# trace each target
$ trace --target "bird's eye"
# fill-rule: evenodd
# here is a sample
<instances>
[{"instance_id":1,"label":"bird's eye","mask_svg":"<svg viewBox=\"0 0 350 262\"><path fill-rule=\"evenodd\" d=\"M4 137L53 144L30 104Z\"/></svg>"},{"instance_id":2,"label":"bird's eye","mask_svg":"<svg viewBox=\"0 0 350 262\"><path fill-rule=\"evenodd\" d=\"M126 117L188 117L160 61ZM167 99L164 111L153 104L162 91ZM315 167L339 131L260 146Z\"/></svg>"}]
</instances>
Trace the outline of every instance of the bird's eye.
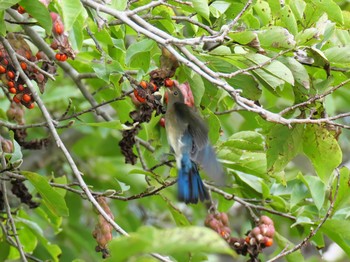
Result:
<instances>
[{"instance_id":1,"label":"bird's eye","mask_svg":"<svg viewBox=\"0 0 350 262\"><path fill-rule=\"evenodd\" d=\"M174 91L173 95L174 94L176 97L178 95L178 91Z\"/></svg>"}]
</instances>

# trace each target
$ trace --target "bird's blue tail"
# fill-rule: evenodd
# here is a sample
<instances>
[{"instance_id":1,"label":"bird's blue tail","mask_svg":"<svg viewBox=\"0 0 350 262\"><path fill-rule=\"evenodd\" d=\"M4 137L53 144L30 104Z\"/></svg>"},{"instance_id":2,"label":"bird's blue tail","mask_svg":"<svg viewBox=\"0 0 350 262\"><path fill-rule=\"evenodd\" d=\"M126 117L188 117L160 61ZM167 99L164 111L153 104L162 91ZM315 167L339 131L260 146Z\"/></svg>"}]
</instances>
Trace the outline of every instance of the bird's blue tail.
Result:
<instances>
[{"instance_id":1,"label":"bird's blue tail","mask_svg":"<svg viewBox=\"0 0 350 262\"><path fill-rule=\"evenodd\" d=\"M201 179L198 171L197 166L190 158L189 154L183 154L181 161L181 167L178 172L178 197L180 201L184 201L186 204L190 203L197 204L198 200L203 201L209 199L209 195Z\"/></svg>"}]
</instances>

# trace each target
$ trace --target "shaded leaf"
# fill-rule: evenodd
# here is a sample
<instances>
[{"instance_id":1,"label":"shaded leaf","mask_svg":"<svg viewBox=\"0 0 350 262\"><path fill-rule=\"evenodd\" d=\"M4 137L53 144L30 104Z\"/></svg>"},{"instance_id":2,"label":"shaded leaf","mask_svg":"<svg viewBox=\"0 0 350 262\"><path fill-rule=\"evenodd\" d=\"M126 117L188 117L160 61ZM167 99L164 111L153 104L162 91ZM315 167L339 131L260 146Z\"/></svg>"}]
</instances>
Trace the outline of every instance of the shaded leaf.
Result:
<instances>
[{"instance_id":1,"label":"shaded leaf","mask_svg":"<svg viewBox=\"0 0 350 262\"><path fill-rule=\"evenodd\" d=\"M192 253L204 252L207 253L217 253L233 255L233 251L229 247L227 243L216 233L208 228L198 227L185 227L159 230L153 227L141 227L138 231L127 236L118 237L110 242L109 247L111 254L111 258L106 261L123 261L127 258L145 253L157 252L161 254L165 252L168 255L191 252ZM119 251L123 249L123 253Z\"/></svg>"},{"instance_id":2,"label":"shaded leaf","mask_svg":"<svg viewBox=\"0 0 350 262\"><path fill-rule=\"evenodd\" d=\"M46 33L50 35L51 34L52 26L52 21L51 17L47 8L44 4L37 0L28 1L26 0L22 0L19 4L34 18L36 19L41 26L45 29Z\"/></svg>"},{"instance_id":3,"label":"shaded leaf","mask_svg":"<svg viewBox=\"0 0 350 262\"><path fill-rule=\"evenodd\" d=\"M52 212L58 216L68 216L68 209L65 202L64 197L63 197L51 187L45 178L36 173L31 172L27 171L22 171L24 172L21 172L34 186L37 190L45 202L48 207Z\"/></svg>"}]
</instances>

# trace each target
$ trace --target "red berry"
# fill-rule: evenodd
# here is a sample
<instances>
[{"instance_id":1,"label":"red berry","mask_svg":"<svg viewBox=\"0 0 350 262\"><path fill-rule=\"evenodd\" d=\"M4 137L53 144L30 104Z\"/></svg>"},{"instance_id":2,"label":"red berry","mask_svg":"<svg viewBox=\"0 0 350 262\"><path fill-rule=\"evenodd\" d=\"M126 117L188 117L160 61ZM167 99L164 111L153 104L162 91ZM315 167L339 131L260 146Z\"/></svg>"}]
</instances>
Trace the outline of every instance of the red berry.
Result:
<instances>
[{"instance_id":1,"label":"red berry","mask_svg":"<svg viewBox=\"0 0 350 262\"><path fill-rule=\"evenodd\" d=\"M31 96L28 94L23 94L22 99L23 101L27 103L31 101Z\"/></svg>"},{"instance_id":2,"label":"red berry","mask_svg":"<svg viewBox=\"0 0 350 262\"><path fill-rule=\"evenodd\" d=\"M28 69L27 68L27 64L26 63L22 61L20 64L21 68L24 70Z\"/></svg>"},{"instance_id":3,"label":"red berry","mask_svg":"<svg viewBox=\"0 0 350 262\"><path fill-rule=\"evenodd\" d=\"M150 86L152 91L154 92L158 90L158 87L152 82L150 82Z\"/></svg>"},{"instance_id":4,"label":"red berry","mask_svg":"<svg viewBox=\"0 0 350 262\"><path fill-rule=\"evenodd\" d=\"M147 100L145 98L141 97L136 89L133 90L135 91L133 91L136 98L139 102L143 103Z\"/></svg>"},{"instance_id":5,"label":"red berry","mask_svg":"<svg viewBox=\"0 0 350 262\"><path fill-rule=\"evenodd\" d=\"M30 53L27 49L25 52L25 57L29 60L30 59L32 55L31 56L31 51Z\"/></svg>"},{"instance_id":6,"label":"red berry","mask_svg":"<svg viewBox=\"0 0 350 262\"><path fill-rule=\"evenodd\" d=\"M167 78L167 79L164 80L164 83L165 87L172 87L174 83L172 79Z\"/></svg>"},{"instance_id":7,"label":"red berry","mask_svg":"<svg viewBox=\"0 0 350 262\"><path fill-rule=\"evenodd\" d=\"M28 105L27 108L29 109L33 109L35 105L36 104L32 103Z\"/></svg>"},{"instance_id":8,"label":"red berry","mask_svg":"<svg viewBox=\"0 0 350 262\"><path fill-rule=\"evenodd\" d=\"M56 60L61 61L61 54L59 53L58 52L55 56Z\"/></svg>"},{"instance_id":9,"label":"red berry","mask_svg":"<svg viewBox=\"0 0 350 262\"><path fill-rule=\"evenodd\" d=\"M17 95L13 97L13 101L16 103L20 103L21 100L17 97Z\"/></svg>"},{"instance_id":10,"label":"red berry","mask_svg":"<svg viewBox=\"0 0 350 262\"><path fill-rule=\"evenodd\" d=\"M36 53L36 57L39 61L41 58L41 56L40 51Z\"/></svg>"},{"instance_id":11,"label":"red berry","mask_svg":"<svg viewBox=\"0 0 350 262\"><path fill-rule=\"evenodd\" d=\"M165 118L161 118L159 122L160 126L165 127ZM208 221L208 223L209 223L209 222Z\"/></svg>"},{"instance_id":12,"label":"red berry","mask_svg":"<svg viewBox=\"0 0 350 262\"><path fill-rule=\"evenodd\" d=\"M8 83L8 87L11 88L13 88L15 86L13 81L9 81Z\"/></svg>"},{"instance_id":13,"label":"red berry","mask_svg":"<svg viewBox=\"0 0 350 262\"><path fill-rule=\"evenodd\" d=\"M141 80L140 85L143 89L146 89L148 85L146 81L142 81Z\"/></svg>"},{"instance_id":14,"label":"red berry","mask_svg":"<svg viewBox=\"0 0 350 262\"><path fill-rule=\"evenodd\" d=\"M17 88L18 88L19 91L23 91L24 90L24 86L21 84L19 84Z\"/></svg>"},{"instance_id":15,"label":"red berry","mask_svg":"<svg viewBox=\"0 0 350 262\"><path fill-rule=\"evenodd\" d=\"M269 247L273 245L273 239L271 238L266 238L266 241L264 243L266 247Z\"/></svg>"},{"instance_id":16,"label":"red berry","mask_svg":"<svg viewBox=\"0 0 350 262\"><path fill-rule=\"evenodd\" d=\"M8 78L13 79L14 79L15 75L13 71L8 71L7 74Z\"/></svg>"},{"instance_id":17,"label":"red berry","mask_svg":"<svg viewBox=\"0 0 350 262\"><path fill-rule=\"evenodd\" d=\"M61 60L62 62L66 61L68 57L67 56L66 54L62 54L61 56Z\"/></svg>"},{"instance_id":18,"label":"red berry","mask_svg":"<svg viewBox=\"0 0 350 262\"><path fill-rule=\"evenodd\" d=\"M61 25L60 21L56 21L54 24L54 29L57 34L61 35L63 32L64 31L63 28L62 23Z\"/></svg>"},{"instance_id":19,"label":"red berry","mask_svg":"<svg viewBox=\"0 0 350 262\"><path fill-rule=\"evenodd\" d=\"M8 91L13 94L16 94L17 92L17 90L13 87L11 88L9 88Z\"/></svg>"},{"instance_id":20,"label":"red berry","mask_svg":"<svg viewBox=\"0 0 350 262\"><path fill-rule=\"evenodd\" d=\"M6 72L6 68L4 66L0 65L0 73L2 74Z\"/></svg>"},{"instance_id":21,"label":"red berry","mask_svg":"<svg viewBox=\"0 0 350 262\"><path fill-rule=\"evenodd\" d=\"M3 59L2 63L7 66L9 63L7 59Z\"/></svg>"},{"instance_id":22,"label":"red berry","mask_svg":"<svg viewBox=\"0 0 350 262\"><path fill-rule=\"evenodd\" d=\"M21 14L27 13L26 12L26 11L22 6L18 6L17 11Z\"/></svg>"}]
</instances>

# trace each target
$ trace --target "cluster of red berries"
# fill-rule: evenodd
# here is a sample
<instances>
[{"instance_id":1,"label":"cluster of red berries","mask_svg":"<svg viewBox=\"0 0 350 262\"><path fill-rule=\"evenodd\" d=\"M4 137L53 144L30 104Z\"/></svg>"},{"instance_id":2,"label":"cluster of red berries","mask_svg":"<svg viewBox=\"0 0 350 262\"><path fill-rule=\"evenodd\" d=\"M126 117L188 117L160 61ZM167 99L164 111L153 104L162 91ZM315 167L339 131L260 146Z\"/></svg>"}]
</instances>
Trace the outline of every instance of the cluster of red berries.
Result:
<instances>
[{"instance_id":1,"label":"cluster of red berries","mask_svg":"<svg viewBox=\"0 0 350 262\"><path fill-rule=\"evenodd\" d=\"M2 74L1 78L2 82L8 86L9 93L14 94L13 101L17 103L21 103L29 109L32 109L34 106L34 101L31 93L29 89L24 82L20 77L16 81L16 75L15 71L13 67L9 62L8 54L4 52L0 51L0 74ZM20 64L22 69L26 72L29 67L23 60ZM29 59L31 58L31 54L27 51L25 53L26 58Z\"/></svg>"},{"instance_id":2,"label":"cluster of red berries","mask_svg":"<svg viewBox=\"0 0 350 262\"><path fill-rule=\"evenodd\" d=\"M159 87L155 84L152 82L141 81L138 85L134 90L133 92L136 99L141 103L145 103L147 99L148 96L159 90Z\"/></svg>"},{"instance_id":3,"label":"cluster of red berries","mask_svg":"<svg viewBox=\"0 0 350 262\"><path fill-rule=\"evenodd\" d=\"M51 44L51 48L54 50L59 50L59 51L55 56L56 60L62 62L66 61L69 57L73 58L74 60L74 52L71 50L67 35L64 30L64 25L60 17L57 13L53 12L49 12L52 20L52 30L53 40Z\"/></svg>"},{"instance_id":4,"label":"cluster of red berries","mask_svg":"<svg viewBox=\"0 0 350 262\"><path fill-rule=\"evenodd\" d=\"M272 220L269 217L265 216L261 216L259 222L258 226L257 226L251 230L245 240L247 244L252 245L261 245L264 247L268 247L272 246L273 242L273 238L275 231L274 224Z\"/></svg>"}]
</instances>

